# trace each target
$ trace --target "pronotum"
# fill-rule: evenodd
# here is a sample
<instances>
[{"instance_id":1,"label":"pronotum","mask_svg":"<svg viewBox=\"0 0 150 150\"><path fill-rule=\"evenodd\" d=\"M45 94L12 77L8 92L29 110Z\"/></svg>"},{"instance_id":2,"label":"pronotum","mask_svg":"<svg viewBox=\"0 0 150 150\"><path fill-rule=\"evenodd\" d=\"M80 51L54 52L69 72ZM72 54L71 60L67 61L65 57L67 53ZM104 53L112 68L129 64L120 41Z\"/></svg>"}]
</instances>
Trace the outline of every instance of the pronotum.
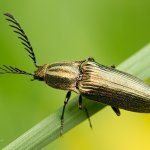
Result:
<instances>
[{"instance_id":1,"label":"pronotum","mask_svg":"<svg viewBox=\"0 0 150 150\"><path fill-rule=\"evenodd\" d=\"M86 107L82 105L82 97L85 97L91 100L103 103L109 105L118 116L121 114L119 108L131 111L145 113L150 113L150 87L141 80L136 77L124 72L115 69L115 66L108 67L98 63L91 57L86 60L76 61L67 61L59 62L51 64L37 65L36 58L32 47L29 41L27 36L16 19L9 13L3 14L7 17L6 20L10 22L10 26L15 29L14 32L18 34L26 51L30 54L29 55L33 61L35 66L37 69L34 73L30 73L19 69L15 67L3 65L0 69L0 74L18 74L31 75L35 80L45 81L46 84L54 88L68 91L65 98L61 118L61 132L62 134L64 117L65 108L70 98L72 91L79 94L79 99L78 103L79 109L84 109L89 120L90 126L92 126L89 117L88 112Z\"/></svg>"}]
</instances>

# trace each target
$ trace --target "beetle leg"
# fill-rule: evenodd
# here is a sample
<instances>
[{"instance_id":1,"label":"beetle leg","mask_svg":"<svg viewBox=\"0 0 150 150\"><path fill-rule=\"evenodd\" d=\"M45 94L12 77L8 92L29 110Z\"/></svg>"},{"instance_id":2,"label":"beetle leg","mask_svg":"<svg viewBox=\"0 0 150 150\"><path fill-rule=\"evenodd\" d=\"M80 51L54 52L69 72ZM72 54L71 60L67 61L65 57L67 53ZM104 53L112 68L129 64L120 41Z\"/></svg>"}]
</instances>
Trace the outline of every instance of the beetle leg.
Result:
<instances>
[{"instance_id":1,"label":"beetle leg","mask_svg":"<svg viewBox=\"0 0 150 150\"><path fill-rule=\"evenodd\" d=\"M61 117L61 128L60 135L62 135L64 123L64 116L65 108L69 100L71 95L71 91L68 91L66 95L66 97L64 101L64 104Z\"/></svg>"},{"instance_id":2,"label":"beetle leg","mask_svg":"<svg viewBox=\"0 0 150 150\"><path fill-rule=\"evenodd\" d=\"M92 128L92 124L90 118L88 111L88 109L84 106L82 104L82 96L80 95L79 97L78 106L80 110L83 110L84 109L89 122L90 128Z\"/></svg>"},{"instance_id":3,"label":"beetle leg","mask_svg":"<svg viewBox=\"0 0 150 150\"><path fill-rule=\"evenodd\" d=\"M117 116L121 116L119 115L121 114L119 108L113 107L111 106L113 110L116 114Z\"/></svg>"},{"instance_id":4,"label":"beetle leg","mask_svg":"<svg viewBox=\"0 0 150 150\"><path fill-rule=\"evenodd\" d=\"M93 57L89 57L88 60L89 61L95 62L93 61L95 61Z\"/></svg>"},{"instance_id":5,"label":"beetle leg","mask_svg":"<svg viewBox=\"0 0 150 150\"><path fill-rule=\"evenodd\" d=\"M116 68L115 65L112 65L111 68Z\"/></svg>"}]
</instances>

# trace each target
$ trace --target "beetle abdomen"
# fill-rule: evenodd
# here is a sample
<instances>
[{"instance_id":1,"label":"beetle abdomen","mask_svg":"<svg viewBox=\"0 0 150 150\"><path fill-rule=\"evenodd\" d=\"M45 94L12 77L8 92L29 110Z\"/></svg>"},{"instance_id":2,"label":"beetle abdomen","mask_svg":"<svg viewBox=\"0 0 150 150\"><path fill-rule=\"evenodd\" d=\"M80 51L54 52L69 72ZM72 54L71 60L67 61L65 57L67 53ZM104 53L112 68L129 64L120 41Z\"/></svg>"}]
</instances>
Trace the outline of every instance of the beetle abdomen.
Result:
<instances>
[{"instance_id":1,"label":"beetle abdomen","mask_svg":"<svg viewBox=\"0 0 150 150\"><path fill-rule=\"evenodd\" d=\"M88 62L83 63L82 66L82 72L83 72L81 81L79 83L79 90L83 96L84 96L90 99L97 101L116 107L121 108L132 111L141 112L150 112L150 87L147 85L141 80L131 75L115 69L98 64L94 62L86 61Z\"/></svg>"}]
</instances>

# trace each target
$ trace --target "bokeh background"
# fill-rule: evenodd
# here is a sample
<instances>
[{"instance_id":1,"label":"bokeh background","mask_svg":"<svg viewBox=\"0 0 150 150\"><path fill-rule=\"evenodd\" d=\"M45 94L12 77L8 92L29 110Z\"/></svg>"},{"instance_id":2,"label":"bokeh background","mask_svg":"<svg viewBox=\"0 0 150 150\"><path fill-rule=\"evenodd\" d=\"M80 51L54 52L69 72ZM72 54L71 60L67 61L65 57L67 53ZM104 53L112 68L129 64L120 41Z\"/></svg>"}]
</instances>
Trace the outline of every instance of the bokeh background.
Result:
<instances>
[{"instance_id":1,"label":"bokeh background","mask_svg":"<svg viewBox=\"0 0 150 150\"><path fill-rule=\"evenodd\" d=\"M31 72L35 69L32 62L25 51L17 38L8 25L4 18L3 13L10 12L18 19L29 38L34 48L37 59L39 64L50 63L61 60L78 60L85 59L90 56L94 57L97 62L108 65L117 65L141 48L150 42L150 0L105 0L107 1L99 0L43 0L24 0L0 0L0 64L12 65ZM87 120L60 138L44 148L44 150L54 149L55 150L63 149L68 150L85 150L128 150L150 150L150 114L140 114L121 110L122 116L118 118L108 106L91 118L93 125L93 131L89 128ZM20 75L0 75L0 149L15 139L40 121L63 105L63 103L66 92L53 89L38 81L30 82L31 77Z\"/></svg>"}]
</instances>

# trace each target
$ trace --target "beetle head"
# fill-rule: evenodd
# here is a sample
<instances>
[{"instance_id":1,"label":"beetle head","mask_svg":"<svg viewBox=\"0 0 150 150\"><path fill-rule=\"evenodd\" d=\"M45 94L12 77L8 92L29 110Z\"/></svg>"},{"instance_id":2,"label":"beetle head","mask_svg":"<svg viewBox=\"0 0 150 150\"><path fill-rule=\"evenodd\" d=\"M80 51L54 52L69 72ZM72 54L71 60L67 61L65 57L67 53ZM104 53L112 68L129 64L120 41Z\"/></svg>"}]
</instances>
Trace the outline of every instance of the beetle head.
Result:
<instances>
[{"instance_id":1,"label":"beetle head","mask_svg":"<svg viewBox=\"0 0 150 150\"><path fill-rule=\"evenodd\" d=\"M41 80L39 81L44 81L45 75L46 70L48 66L46 63L45 65L41 66L37 67L39 68L34 72L34 79Z\"/></svg>"}]
</instances>

